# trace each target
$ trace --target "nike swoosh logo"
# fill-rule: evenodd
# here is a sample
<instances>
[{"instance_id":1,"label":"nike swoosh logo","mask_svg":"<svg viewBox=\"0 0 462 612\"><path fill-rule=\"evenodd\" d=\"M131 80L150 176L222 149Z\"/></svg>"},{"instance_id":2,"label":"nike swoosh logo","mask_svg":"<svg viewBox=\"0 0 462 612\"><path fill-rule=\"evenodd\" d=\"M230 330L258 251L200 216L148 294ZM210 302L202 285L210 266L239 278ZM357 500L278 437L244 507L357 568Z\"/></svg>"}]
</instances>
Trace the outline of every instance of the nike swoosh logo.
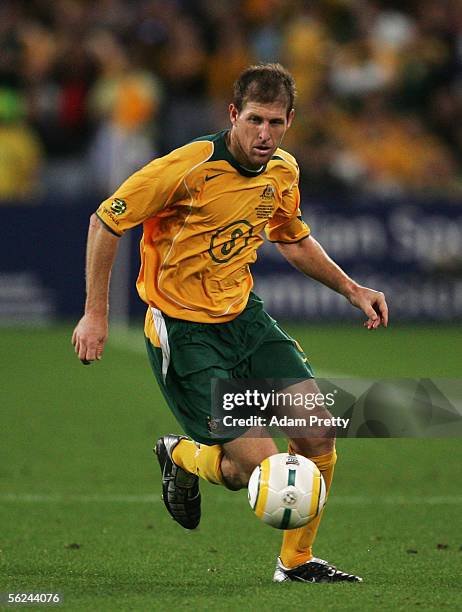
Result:
<instances>
[{"instance_id":1,"label":"nike swoosh logo","mask_svg":"<svg viewBox=\"0 0 462 612\"><path fill-rule=\"evenodd\" d=\"M207 182L208 181L219 176L223 175L225 173L220 173L213 175L209 175L205 177L205 181Z\"/></svg>"}]
</instances>

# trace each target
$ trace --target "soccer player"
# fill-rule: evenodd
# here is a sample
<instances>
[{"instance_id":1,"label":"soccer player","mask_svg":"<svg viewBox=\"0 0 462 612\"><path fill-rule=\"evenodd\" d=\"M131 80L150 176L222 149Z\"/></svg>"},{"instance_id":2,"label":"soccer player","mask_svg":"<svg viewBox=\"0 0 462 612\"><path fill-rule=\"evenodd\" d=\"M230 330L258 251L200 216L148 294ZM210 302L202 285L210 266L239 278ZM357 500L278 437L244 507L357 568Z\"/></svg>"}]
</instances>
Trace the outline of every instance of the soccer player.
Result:
<instances>
[{"instance_id":1,"label":"soccer player","mask_svg":"<svg viewBox=\"0 0 462 612\"><path fill-rule=\"evenodd\" d=\"M253 292L249 267L255 260L263 229L285 258L303 273L336 291L365 313L368 330L387 325L388 313L384 294L357 284L336 265L312 236L299 211L299 172L296 160L279 146L294 117L295 84L291 75L280 64L264 64L247 68L235 82L233 102L229 105L230 128L196 140L152 162L130 177L91 217L88 235L85 312L71 338L78 356L84 363L101 359L108 332L108 286L118 240L125 231L142 222L144 231L140 246L141 267L137 283L138 293L148 305L145 322L146 349L155 375L168 404L188 435L164 435L154 446L162 473L163 500L170 514L183 528L194 529L201 517L199 478L236 490L246 486L251 472L264 458L278 452L271 437L254 437L252 429L235 439L219 439L213 432L210 382L212 378L300 378L295 391L309 394L318 391L311 368L300 346L264 311L262 302ZM302 528L285 531L273 580L312 582L361 581L361 577L338 570L334 565L313 556L312 548L321 515ZM289 440L289 449L310 458L319 468L329 490L336 460L334 439L329 430L316 429L316 438L307 434ZM329 417L330 413L322 406L317 415Z\"/></svg>"}]
</instances>

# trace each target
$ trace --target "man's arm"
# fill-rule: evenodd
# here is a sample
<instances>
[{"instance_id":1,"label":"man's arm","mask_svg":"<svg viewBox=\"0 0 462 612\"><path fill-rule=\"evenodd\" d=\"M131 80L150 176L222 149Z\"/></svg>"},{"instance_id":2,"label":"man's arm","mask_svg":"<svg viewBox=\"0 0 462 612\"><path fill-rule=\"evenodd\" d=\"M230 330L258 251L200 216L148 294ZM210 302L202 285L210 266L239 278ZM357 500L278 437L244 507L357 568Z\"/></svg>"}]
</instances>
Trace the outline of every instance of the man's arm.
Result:
<instances>
[{"instance_id":1,"label":"man's arm","mask_svg":"<svg viewBox=\"0 0 462 612\"><path fill-rule=\"evenodd\" d=\"M283 256L295 267L303 273L341 294L349 300L351 304L362 310L368 318L364 325L369 329L375 329L382 323L386 328L388 324L388 308L383 293L361 286L354 281L330 258L322 247L313 237L309 236L299 242L290 244L277 243L277 247Z\"/></svg>"},{"instance_id":2,"label":"man's arm","mask_svg":"<svg viewBox=\"0 0 462 612\"><path fill-rule=\"evenodd\" d=\"M117 250L119 238L108 231L94 214L90 218L87 243L86 260L86 299L84 315L77 325L73 333L72 340L76 352L83 363L101 359L104 347L108 334L108 305L110 274Z\"/></svg>"}]
</instances>

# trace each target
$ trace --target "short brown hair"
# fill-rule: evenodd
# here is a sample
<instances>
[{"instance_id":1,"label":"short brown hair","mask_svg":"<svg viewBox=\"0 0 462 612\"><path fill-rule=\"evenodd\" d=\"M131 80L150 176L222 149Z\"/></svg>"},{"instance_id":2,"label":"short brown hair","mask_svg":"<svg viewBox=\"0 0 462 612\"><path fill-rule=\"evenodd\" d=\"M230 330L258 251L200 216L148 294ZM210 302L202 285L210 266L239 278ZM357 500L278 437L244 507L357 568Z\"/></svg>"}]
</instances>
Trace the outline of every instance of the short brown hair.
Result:
<instances>
[{"instance_id":1,"label":"short brown hair","mask_svg":"<svg viewBox=\"0 0 462 612\"><path fill-rule=\"evenodd\" d=\"M233 93L233 102L239 113L241 112L246 103L250 100L261 103L272 103L280 100L287 104L287 116L293 108L296 95L296 88L294 79L288 70L278 63L268 63L250 66L242 72L234 84Z\"/></svg>"}]
</instances>

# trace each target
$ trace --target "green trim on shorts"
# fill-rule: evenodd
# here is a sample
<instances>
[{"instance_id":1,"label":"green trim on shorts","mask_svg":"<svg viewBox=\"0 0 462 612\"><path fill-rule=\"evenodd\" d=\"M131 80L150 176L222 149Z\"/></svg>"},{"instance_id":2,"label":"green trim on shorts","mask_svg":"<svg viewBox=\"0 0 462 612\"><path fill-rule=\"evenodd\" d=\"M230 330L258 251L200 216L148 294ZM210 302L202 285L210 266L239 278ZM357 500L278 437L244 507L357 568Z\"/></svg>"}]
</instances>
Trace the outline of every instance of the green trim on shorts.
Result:
<instances>
[{"instance_id":1,"label":"green trim on shorts","mask_svg":"<svg viewBox=\"0 0 462 612\"><path fill-rule=\"evenodd\" d=\"M155 376L168 405L186 433L198 442L209 445L228 442L233 438L219 439L211 434L210 428L211 416L211 378L240 379L286 378L303 379L315 377L305 354L297 348L297 343L264 311L262 300L252 293L244 311L229 323L204 324L175 319L164 315L170 350L170 361L164 381L162 373L163 356L161 348L156 347L146 338L148 357Z\"/></svg>"}]
</instances>

